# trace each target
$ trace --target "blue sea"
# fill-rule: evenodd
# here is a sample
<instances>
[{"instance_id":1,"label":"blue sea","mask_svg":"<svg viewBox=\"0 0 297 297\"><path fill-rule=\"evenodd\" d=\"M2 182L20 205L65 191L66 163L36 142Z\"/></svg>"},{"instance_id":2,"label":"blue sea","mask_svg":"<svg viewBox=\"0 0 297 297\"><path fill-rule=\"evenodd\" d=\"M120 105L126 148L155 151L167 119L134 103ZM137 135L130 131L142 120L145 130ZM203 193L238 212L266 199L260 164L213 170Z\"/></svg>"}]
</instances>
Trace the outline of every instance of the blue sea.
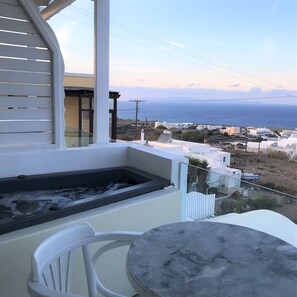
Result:
<instances>
[{"instance_id":1,"label":"blue sea","mask_svg":"<svg viewBox=\"0 0 297 297\"><path fill-rule=\"evenodd\" d=\"M225 125L248 126L274 128L293 129L297 129L297 105L276 105L248 103L212 102L162 102L139 102L138 119L141 120L173 122L182 122L198 124L220 124ZM135 102L122 102L118 100L118 117L122 119L135 119L136 112L135 111L136 106Z\"/></svg>"}]
</instances>

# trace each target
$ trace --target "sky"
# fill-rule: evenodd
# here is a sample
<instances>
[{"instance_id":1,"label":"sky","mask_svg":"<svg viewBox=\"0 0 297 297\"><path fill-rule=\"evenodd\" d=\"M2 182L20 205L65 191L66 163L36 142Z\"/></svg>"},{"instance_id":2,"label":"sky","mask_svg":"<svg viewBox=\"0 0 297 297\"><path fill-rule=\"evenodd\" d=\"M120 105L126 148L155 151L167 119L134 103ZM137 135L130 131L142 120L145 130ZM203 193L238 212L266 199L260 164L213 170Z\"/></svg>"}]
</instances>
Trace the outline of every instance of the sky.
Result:
<instances>
[{"instance_id":1,"label":"sky","mask_svg":"<svg viewBox=\"0 0 297 297\"><path fill-rule=\"evenodd\" d=\"M110 0L111 11L110 40L110 89L121 92L121 99L126 100L138 98L148 100L178 100L233 99L240 101L260 101L272 103L297 104L297 0L291 0L139 0ZM73 4L51 19L49 23L57 35L64 58L66 72L75 73L93 73L93 2L89 0L77 0Z\"/></svg>"}]
</instances>

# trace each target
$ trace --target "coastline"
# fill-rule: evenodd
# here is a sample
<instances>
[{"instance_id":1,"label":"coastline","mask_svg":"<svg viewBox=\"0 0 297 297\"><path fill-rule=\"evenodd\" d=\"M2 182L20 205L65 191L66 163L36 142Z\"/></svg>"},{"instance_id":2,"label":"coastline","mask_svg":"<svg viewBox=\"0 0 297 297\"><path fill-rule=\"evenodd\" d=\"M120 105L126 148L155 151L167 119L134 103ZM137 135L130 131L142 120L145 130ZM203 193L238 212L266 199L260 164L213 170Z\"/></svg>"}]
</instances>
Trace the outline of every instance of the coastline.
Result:
<instances>
[{"instance_id":1,"label":"coastline","mask_svg":"<svg viewBox=\"0 0 297 297\"><path fill-rule=\"evenodd\" d=\"M155 102L150 101L139 104L138 119L142 121L146 119L151 122L153 121L181 123L206 124L245 127L251 127L260 128L264 127L272 129L297 129L297 105L288 105L250 104L241 103L239 104L233 104L221 102L216 104L203 102L188 103L176 102ZM122 119L135 119L135 105L130 102L124 102L118 101L118 117Z\"/></svg>"}]
</instances>

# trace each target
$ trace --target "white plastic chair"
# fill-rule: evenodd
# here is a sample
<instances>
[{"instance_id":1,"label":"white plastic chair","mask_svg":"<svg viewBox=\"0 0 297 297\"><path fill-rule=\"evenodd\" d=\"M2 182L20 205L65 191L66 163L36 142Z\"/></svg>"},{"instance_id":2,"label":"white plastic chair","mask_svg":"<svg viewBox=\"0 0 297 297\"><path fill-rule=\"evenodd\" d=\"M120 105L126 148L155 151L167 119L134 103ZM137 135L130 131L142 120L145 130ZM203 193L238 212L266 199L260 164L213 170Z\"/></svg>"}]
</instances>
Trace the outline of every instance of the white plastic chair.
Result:
<instances>
[{"instance_id":1,"label":"white plastic chair","mask_svg":"<svg viewBox=\"0 0 297 297\"><path fill-rule=\"evenodd\" d=\"M81 223L73 225L54 234L45 240L37 247L32 256L31 270L31 274L28 281L27 286L28 291L31 297L82 297L70 292L72 271L72 265L73 255L75 251L81 249L83 254L89 297L97 297L99 291L103 296L110 297L126 297L113 292L104 286L100 281L97 275L95 266L98 259L102 254L113 248L125 245L130 245L132 241L142 233L134 232L115 231L113 232L101 232L95 233L94 229L87 223ZM102 246L91 257L90 244L101 241L112 241Z\"/></svg>"},{"instance_id":2,"label":"white plastic chair","mask_svg":"<svg viewBox=\"0 0 297 297\"><path fill-rule=\"evenodd\" d=\"M236 225L246 227L260 231L268 234L278 238L285 241L294 246L297 247L297 225L292 221L286 217L278 213L268 210L263 209L259 210L256 210L240 214L232 213L224 215L206 220L212 222L218 222Z\"/></svg>"}]
</instances>

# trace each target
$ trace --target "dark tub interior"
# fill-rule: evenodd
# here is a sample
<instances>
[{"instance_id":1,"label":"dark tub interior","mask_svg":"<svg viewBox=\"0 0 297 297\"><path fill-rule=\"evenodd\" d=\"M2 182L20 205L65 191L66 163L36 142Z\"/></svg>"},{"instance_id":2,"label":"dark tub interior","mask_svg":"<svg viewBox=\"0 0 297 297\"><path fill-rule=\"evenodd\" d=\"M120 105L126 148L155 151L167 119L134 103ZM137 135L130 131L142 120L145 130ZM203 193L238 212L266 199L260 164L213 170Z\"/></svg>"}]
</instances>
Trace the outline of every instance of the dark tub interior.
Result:
<instances>
[{"instance_id":1,"label":"dark tub interior","mask_svg":"<svg viewBox=\"0 0 297 297\"><path fill-rule=\"evenodd\" d=\"M160 189L170 184L169 180L128 167L119 167L106 169L79 171L29 176L22 176L0 179L0 234L9 232L38 224L98 207L123 200Z\"/></svg>"}]
</instances>

